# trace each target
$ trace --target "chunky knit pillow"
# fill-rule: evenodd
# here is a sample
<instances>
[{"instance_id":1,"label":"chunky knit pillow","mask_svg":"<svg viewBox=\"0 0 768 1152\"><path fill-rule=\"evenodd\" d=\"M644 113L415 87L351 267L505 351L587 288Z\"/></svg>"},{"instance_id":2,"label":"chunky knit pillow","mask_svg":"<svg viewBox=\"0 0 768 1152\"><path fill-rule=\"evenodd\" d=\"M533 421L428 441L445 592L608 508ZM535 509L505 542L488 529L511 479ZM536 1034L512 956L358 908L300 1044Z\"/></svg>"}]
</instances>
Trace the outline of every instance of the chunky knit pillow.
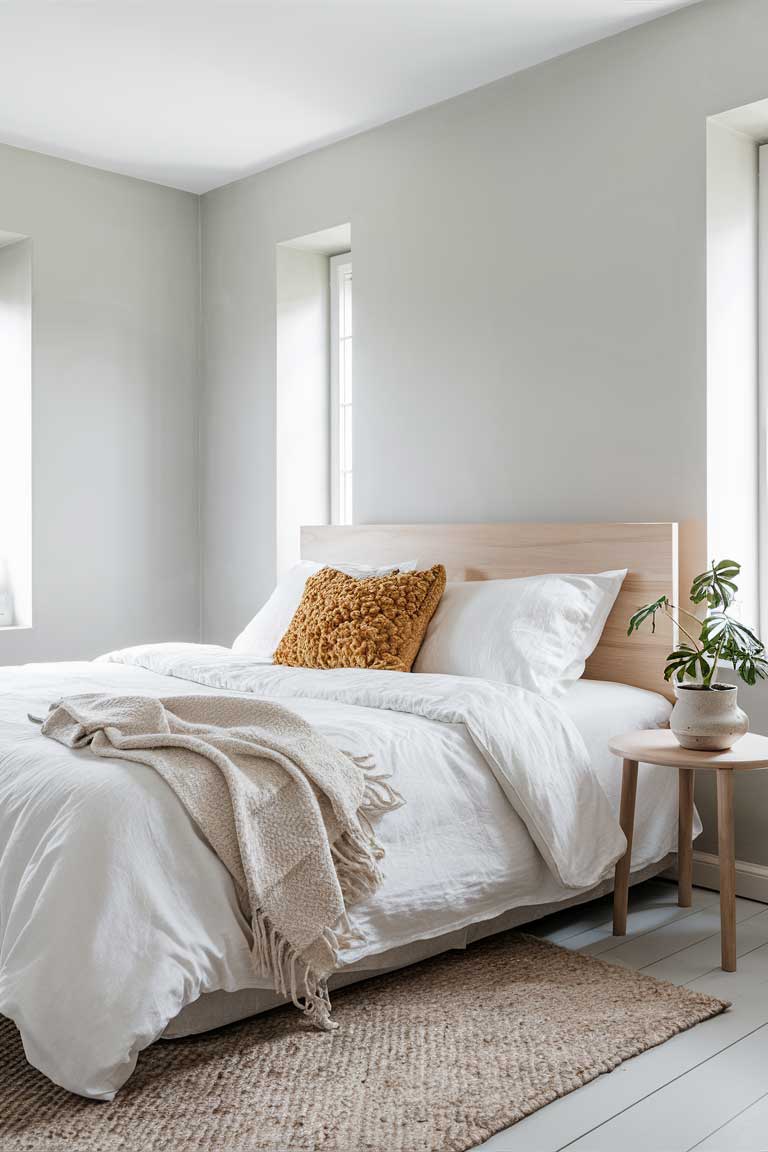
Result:
<instances>
[{"instance_id":1,"label":"chunky knit pillow","mask_svg":"<svg viewBox=\"0 0 768 1152\"><path fill-rule=\"evenodd\" d=\"M359 580L329 567L308 578L300 604L274 655L275 664L317 668L355 667L410 671L428 625L445 588L446 574L443 565L436 565L428 570L391 574Z\"/></svg>"}]
</instances>

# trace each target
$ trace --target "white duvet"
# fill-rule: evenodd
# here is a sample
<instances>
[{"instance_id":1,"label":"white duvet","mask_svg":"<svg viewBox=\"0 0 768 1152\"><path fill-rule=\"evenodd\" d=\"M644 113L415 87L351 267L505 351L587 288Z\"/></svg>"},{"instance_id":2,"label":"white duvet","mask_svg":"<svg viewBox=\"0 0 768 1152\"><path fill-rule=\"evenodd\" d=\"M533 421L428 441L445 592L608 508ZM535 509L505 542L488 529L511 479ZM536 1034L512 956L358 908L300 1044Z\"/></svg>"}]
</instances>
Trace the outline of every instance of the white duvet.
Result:
<instances>
[{"instance_id":1,"label":"white duvet","mask_svg":"<svg viewBox=\"0 0 768 1152\"><path fill-rule=\"evenodd\" d=\"M279 697L342 749L371 754L389 770L406 806L380 819L376 832L386 851L384 885L352 913L352 923L364 941L342 957L347 964L415 940L434 937L521 905L547 902L590 887L609 874L625 846L614 812L576 725L564 709L524 690L475 679L356 670L316 671L260 665L227 649L194 645L162 645L126 650L92 663L64 663L0 669L0 1012L17 1022L29 1061L59 1085L85 1095L109 1100L132 1072L139 1051L158 1037L181 1009L205 992L267 985L251 971L248 927L238 909L232 882L167 785L147 766L94 759L44 738L28 719L62 696L97 691L174 695L217 689ZM667 810L644 849L658 859L671 847L674 810Z\"/></svg>"}]
</instances>

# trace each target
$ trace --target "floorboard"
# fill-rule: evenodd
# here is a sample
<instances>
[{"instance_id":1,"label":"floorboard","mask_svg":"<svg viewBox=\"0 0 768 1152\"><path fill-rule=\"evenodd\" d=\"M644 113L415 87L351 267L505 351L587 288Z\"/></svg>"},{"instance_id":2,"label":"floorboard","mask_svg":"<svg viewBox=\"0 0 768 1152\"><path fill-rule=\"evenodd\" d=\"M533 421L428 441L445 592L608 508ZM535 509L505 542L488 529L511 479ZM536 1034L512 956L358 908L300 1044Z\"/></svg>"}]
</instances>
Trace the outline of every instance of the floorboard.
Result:
<instances>
[{"instance_id":1,"label":"floorboard","mask_svg":"<svg viewBox=\"0 0 768 1152\"><path fill-rule=\"evenodd\" d=\"M695 990L705 992L733 1002L740 996L768 983L768 944L746 951L742 950L736 973L728 973L717 967L698 978L688 982L688 986ZM764 993L768 997L768 988L764 988Z\"/></svg>"},{"instance_id":2,"label":"floorboard","mask_svg":"<svg viewBox=\"0 0 768 1152\"><path fill-rule=\"evenodd\" d=\"M721 959L719 931L652 963L633 965L641 968L646 974L678 984L689 983L720 965ZM737 956L742 956L758 947L768 943L768 909L761 913L745 918L737 918ZM612 959L614 953L609 953L603 958Z\"/></svg>"},{"instance_id":3,"label":"floorboard","mask_svg":"<svg viewBox=\"0 0 768 1152\"><path fill-rule=\"evenodd\" d=\"M768 1026L763 1026L709 1059L702 1062L687 1074L664 1086L568 1147L574 1152L646 1152L651 1149L667 1152L685 1152L726 1124L736 1115L755 1103L768 1092Z\"/></svg>"},{"instance_id":4,"label":"floorboard","mask_svg":"<svg viewBox=\"0 0 768 1152\"><path fill-rule=\"evenodd\" d=\"M592 932L610 935L613 898L611 894L589 903L561 911L533 923L528 930L535 935L541 936L561 945L582 935L587 939ZM666 881L651 880L630 889L630 902L635 919L646 909L667 909L677 906L676 885ZM697 899L703 900L708 896L717 900L717 895L701 889L696 891Z\"/></svg>"},{"instance_id":5,"label":"floorboard","mask_svg":"<svg viewBox=\"0 0 768 1152\"><path fill-rule=\"evenodd\" d=\"M622 964L635 968L644 968L716 935L719 937L720 923L719 905L716 904L688 915L681 915L651 931L627 940L615 936L613 946L600 951L601 958L612 963ZM752 901L737 898L736 905L737 924L766 912L766 906ZM592 948L588 946L581 950L591 954ZM683 908L682 913L691 911Z\"/></svg>"},{"instance_id":6,"label":"floorboard","mask_svg":"<svg viewBox=\"0 0 768 1152\"><path fill-rule=\"evenodd\" d=\"M661 893L650 900L633 907L633 915L625 937L614 937L612 930L612 908L610 908L608 918L598 926L565 939L562 943L593 955L600 955L635 939L646 935L669 923L686 918L708 908L718 908L718 894L703 889L694 891L692 908L682 909L677 905L677 894L676 885L663 885Z\"/></svg>"},{"instance_id":7,"label":"floorboard","mask_svg":"<svg viewBox=\"0 0 768 1152\"><path fill-rule=\"evenodd\" d=\"M696 1152L764 1152L768 1147L768 1092L760 1099L702 1141L694 1146Z\"/></svg>"}]
</instances>

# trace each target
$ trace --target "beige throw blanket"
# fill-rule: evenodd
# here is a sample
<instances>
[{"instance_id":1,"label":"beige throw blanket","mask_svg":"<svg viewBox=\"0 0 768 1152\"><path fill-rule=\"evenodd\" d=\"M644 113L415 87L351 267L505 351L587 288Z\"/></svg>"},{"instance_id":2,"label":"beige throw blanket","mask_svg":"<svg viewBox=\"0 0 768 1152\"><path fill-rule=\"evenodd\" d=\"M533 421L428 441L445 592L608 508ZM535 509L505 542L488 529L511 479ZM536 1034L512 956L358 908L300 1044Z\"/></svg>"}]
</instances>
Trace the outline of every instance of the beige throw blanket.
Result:
<instances>
[{"instance_id":1,"label":"beige throw blanket","mask_svg":"<svg viewBox=\"0 0 768 1152\"><path fill-rule=\"evenodd\" d=\"M402 800L365 757L353 757L336 749L299 716L272 701L224 695L202 695L160 699L137 696L79 695L53 705L42 727L43 734L71 748L88 748L95 756L126 759L152 766L172 788L235 881L244 911L251 916L254 962L257 972L270 978L278 993L290 996L318 1028L332 1028L326 979L337 965L338 951L351 941L345 908L353 901L373 891L382 882L379 861L384 855L372 832L370 817L400 806Z\"/></svg>"}]
</instances>

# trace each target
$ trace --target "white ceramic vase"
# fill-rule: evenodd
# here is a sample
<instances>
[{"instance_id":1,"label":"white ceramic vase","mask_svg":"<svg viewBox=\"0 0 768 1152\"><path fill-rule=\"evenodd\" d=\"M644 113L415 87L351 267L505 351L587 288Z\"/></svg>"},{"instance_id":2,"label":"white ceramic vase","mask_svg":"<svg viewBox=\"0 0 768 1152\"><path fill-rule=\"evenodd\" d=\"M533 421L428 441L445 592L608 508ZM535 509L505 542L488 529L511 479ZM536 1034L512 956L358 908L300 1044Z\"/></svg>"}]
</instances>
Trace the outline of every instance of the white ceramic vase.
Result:
<instances>
[{"instance_id":1,"label":"white ceramic vase","mask_svg":"<svg viewBox=\"0 0 768 1152\"><path fill-rule=\"evenodd\" d=\"M715 685L708 689L697 685L675 685L676 703L670 716L670 727L679 744L685 748L705 751L721 751L730 749L737 740L747 732L749 725L748 717L738 705L737 700L738 688L733 685Z\"/></svg>"}]
</instances>

